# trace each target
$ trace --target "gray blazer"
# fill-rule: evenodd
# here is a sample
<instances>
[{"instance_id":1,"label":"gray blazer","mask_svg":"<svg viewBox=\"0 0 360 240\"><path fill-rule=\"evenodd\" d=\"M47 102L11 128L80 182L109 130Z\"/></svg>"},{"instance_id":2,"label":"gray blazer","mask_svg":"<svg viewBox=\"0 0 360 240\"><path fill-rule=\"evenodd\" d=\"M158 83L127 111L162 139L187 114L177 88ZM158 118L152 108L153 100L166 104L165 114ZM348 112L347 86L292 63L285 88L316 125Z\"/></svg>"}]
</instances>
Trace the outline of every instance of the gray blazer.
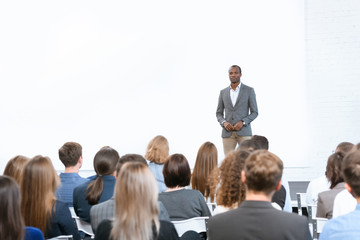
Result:
<instances>
[{"instance_id":1,"label":"gray blazer","mask_svg":"<svg viewBox=\"0 0 360 240\"><path fill-rule=\"evenodd\" d=\"M346 183L342 182L336 185L333 189L325 191L319 193L318 196L317 208L316 217L326 218L331 219L333 215L333 211L334 201L335 198L338 193L345 189L345 184Z\"/></svg>"},{"instance_id":2,"label":"gray blazer","mask_svg":"<svg viewBox=\"0 0 360 240\"><path fill-rule=\"evenodd\" d=\"M216 113L217 120L223 128L222 133L222 138L227 138L231 136L232 132L225 129L222 124L225 120L233 125L240 121L246 122L243 128L235 132L240 136L251 136L252 132L250 123L258 116L258 111L255 92L253 88L241 83L239 95L236 102L234 107L232 104L230 96L230 86L220 91Z\"/></svg>"},{"instance_id":3,"label":"gray blazer","mask_svg":"<svg viewBox=\"0 0 360 240\"><path fill-rule=\"evenodd\" d=\"M312 239L310 233L307 219L303 216L278 210L273 207L270 202L260 201L244 201L238 208L227 212L210 217L208 224L208 236L209 240L246 240L250 239L265 240L284 240L288 239L297 240L308 240Z\"/></svg>"},{"instance_id":4,"label":"gray blazer","mask_svg":"<svg viewBox=\"0 0 360 240\"><path fill-rule=\"evenodd\" d=\"M112 219L114 218L115 206L115 199L113 196L112 198L102 203L93 206L90 210L91 225L94 233L96 233L97 228L103 220L108 219ZM159 206L159 220L169 221L170 223L170 219L167 211L163 204L159 201L158 200Z\"/></svg>"}]
</instances>

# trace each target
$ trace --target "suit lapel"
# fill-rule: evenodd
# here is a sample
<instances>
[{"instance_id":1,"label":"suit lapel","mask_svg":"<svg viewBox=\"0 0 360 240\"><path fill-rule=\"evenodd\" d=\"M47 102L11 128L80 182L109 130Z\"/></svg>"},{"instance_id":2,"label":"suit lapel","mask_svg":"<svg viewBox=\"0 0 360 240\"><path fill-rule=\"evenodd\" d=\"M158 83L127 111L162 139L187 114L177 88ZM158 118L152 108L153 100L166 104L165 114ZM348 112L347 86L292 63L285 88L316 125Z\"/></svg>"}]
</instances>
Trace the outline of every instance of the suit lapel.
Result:
<instances>
[{"instance_id":1,"label":"suit lapel","mask_svg":"<svg viewBox=\"0 0 360 240\"><path fill-rule=\"evenodd\" d=\"M244 84L241 83L238 96L236 102L235 101L235 106L233 107L237 107L238 103L239 104L241 96L243 95L241 94L244 90L243 91L244 87Z\"/></svg>"},{"instance_id":2,"label":"suit lapel","mask_svg":"<svg viewBox=\"0 0 360 240\"><path fill-rule=\"evenodd\" d=\"M230 91L231 87L230 86L226 89L225 94L225 100L229 102L231 107L233 108L234 106L233 107L230 95Z\"/></svg>"}]
</instances>

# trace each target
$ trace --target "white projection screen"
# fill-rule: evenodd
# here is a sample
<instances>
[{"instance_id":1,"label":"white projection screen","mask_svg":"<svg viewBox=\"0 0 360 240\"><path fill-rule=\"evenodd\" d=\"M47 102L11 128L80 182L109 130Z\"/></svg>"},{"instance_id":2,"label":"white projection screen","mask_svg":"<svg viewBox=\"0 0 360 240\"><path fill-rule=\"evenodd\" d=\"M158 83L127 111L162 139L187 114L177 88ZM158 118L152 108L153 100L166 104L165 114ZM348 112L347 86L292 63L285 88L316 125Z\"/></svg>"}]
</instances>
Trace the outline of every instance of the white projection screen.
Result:
<instances>
[{"instance_id":1,"label":"white projection screen","mask_svg":"<svg viewBox=\"0 0 360 240\"><path fill-rule=\"evenodd\" d=\"M48 1L1 1L0 6L0 112L0 145L1 174L9 159L16 155L32 156L39 154L51 157L57 171L64 168L58 158L57 151L65 141L76 141L83 145L84 171L93 169L93 157L100 148L107 145L117 149L120 155L131 153L143 154L150 139L157 135L164 135L169 141L171 153L183 153L193 168L198 149L206 140L216 144L219 154L219 164L224 157L221 136L221 129L215 116L219 91L229 85L227 72L230 65L236 64L242 67L243 75L240 81L255 88L260 116L252 123L253 134L266 135L270 142L270 149L284 161L286 167L308 166L305 153L298 150L306 146L306 104L304 64L304 2L295 0L223 1L186 0L182 1L147 1Z\"/></svg>"}]
</instances>

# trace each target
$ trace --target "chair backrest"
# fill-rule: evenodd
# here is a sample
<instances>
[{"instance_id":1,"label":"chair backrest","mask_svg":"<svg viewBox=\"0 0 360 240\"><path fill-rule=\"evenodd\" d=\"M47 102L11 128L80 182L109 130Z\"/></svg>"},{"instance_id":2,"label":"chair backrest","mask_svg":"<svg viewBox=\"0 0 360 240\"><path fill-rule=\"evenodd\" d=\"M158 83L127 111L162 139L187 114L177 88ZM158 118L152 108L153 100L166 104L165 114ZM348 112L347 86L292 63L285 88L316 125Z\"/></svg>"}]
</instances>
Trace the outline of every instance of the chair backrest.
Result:
<instances>
[{"instance_id":1,"label":"chair backrest","mask_svg":"<svg viewBox=\"0 0 360 240\"><path fill-rule=\"evenodd\" d=\"M73 236L71 235L60 235L62 236L53 237L55 238L47 239L48 240L73 240Z\"/></svg>"},{"instance_id":2,"label":"chair backrest","mask_svg":"<svg viewBox=\"0 0 360 240\"><path fill-rule=\"evenodd\" d=\"M207 202L207 205L210 211L211 215L213 215L213 212L217 206L217 205L218 204L214 203Z\"/></svg>"},{"instance_id":3,"label":"chair backrest","mask_svg":"<svg viewBox=\"0 0 360 240\"><path fill-rule=\"evenodd\" d=\"M91 224L80 219L76 214L73 207L69 207L69 209L71 213L72 217L76 223L77 227L79 231L82 231L88 235L92 238L94 238L94 232L93 232Z\"/></svg>"},{"instance_id":4,"label":"chair backrest","mask_svg":"<svg viewBox=\"0 0 360 240\"><path fill-rule=\"evenodd\" d=\"M320 234L321 234L323 228L325 224L328 220L327 218L316 218L316 217L312 219L313 235L313 239L318 239Z\"/></svg>"},{"instance_id":5,"label":"chair backrest","mask_svg":"<svg viewBox=\"0 0 360 240\"><path fill-rule=\"evenodd\" d=\"M296 193L297 199L298 213L299 215L303 215L302 210L303 207L307 207L306 198L306 193Z\"/></svg>"},{"instance_id":6,"label":"chair backrest","mask_svg":"<svg viewBox=\"0 0 360 240\"><path fill-rule=\"evenodd\" d=\"M310 206L310 203L307 207L308 211L309 222L312 218L313 220L316 216L317 209L317 205L313 205L311 204Z\"/></svg>"},{"instance_id":7,"label":"chair backrest","mask_svg":"<svg viewBox=\"0 0 360 240\"><path fill-rule=\"evenodd\" d=\"M184 220L176 221L171 221L174 225L176 229L179 236L180 237L186 232L190 230L192 230L198 233L205 232L207 232L207 222L209 218L208 216L204 217L196 217Z\"/></svg>"}]
</instances>

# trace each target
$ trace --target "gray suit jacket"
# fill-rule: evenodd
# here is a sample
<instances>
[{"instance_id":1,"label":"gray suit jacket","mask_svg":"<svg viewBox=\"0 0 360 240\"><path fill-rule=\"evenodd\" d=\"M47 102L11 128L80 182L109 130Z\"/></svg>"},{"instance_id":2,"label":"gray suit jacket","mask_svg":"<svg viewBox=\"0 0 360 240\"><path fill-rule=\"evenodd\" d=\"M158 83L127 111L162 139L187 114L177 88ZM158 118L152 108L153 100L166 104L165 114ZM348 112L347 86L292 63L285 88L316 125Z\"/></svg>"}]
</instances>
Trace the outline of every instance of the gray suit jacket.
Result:
<instances>
[{"instance_id":1,"label":"gray suit jacket","mask_svg":"<svg viewBox=\"0 0 360 240\"><path fill-rule=\"evenodd\" d=\"M333 215L333 211L334 201L335 198L338 193L345 189L345 184L346 183L342 182L336 185L333 189L325 191L319 193L318 196L317 208L316 217L326 218L331 219Z\"/></svg>"},{"instance_id":2,"label":"gray suit jacket","mask_svg":"<svg viewBox=\"0 0 360 240\"><path fill-rule=\"evenodd\" d=\"M94 233L95 233L97 228L103 220L107 219L111 219L114 217L115 205L115 200L114 195L112 198L102 203L93 206L90 210L91 225ZM159 220L169 221L170 223L170 219L168 213L163 204L159 201Z\"/></svg>"},{"instance_id":3,"label":"gray suit jacket","mask_svg":"<svg viewBox=\"0 0 360 240\"><path fill-rule=\"evenodd\" d=\"M209 240L254 240L283 240L287 239L298 240L308 240L312 239L310 233L307 219L303 216L278 210L273 207L270 202L260 201L244 201L237 209L213 216L209 219L208 226L208 234Z\"/></svg>"},{"instance_id":4,"label":"gray suit jacket","mask_svg":"<svg viewBox=\"0 0 360 240\"><path fill-rule=\"evenodd\" d=\"M232 104L230 96L230 86L220 91L216 113L217 120L223 128L222 133L222 138L227 138L231 136L232 132L225 129L222 124L225 121L229 122L233 125L240 121L245 121L245 126L236 133L240 136L251 136L252 132L250 123L258 116L258 111L255 92L253 88L241 83L239 95L236 102L234 107Z\"/></svg>"}]
</instances>

